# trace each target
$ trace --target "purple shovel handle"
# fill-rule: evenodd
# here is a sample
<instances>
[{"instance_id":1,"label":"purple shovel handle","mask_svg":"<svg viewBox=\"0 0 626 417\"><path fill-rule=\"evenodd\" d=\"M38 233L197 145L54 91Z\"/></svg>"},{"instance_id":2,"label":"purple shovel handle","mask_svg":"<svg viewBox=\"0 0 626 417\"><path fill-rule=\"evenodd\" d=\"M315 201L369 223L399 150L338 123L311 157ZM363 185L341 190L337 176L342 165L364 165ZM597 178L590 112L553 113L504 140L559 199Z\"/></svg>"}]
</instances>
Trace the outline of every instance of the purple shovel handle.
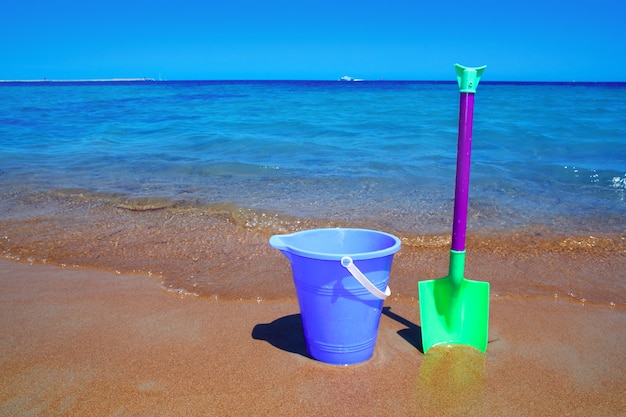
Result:
<instances>
[{"instance_id":1,"label":"purple shovel handle","mask_svg":"<svg viewBox=\"0 0 626 417\"><path fill-rule=\"evenodd\" d=\"M471 146L472 138L472 128L474 108L474 93L461 92L460 95L457 160L454 210L452 239L452 250L461 252L465 250L469 189Z\"/></svg>"}]
</instances>

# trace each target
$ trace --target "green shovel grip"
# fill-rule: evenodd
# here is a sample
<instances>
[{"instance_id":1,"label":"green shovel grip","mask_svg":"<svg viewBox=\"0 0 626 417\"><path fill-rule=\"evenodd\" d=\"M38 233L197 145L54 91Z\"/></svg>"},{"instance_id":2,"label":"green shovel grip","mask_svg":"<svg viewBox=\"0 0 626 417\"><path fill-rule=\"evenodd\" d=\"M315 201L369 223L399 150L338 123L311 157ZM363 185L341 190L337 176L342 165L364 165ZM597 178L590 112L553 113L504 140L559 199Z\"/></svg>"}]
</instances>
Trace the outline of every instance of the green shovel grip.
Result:
<instances>
[{"instance_id":1,"label":"green shovel grip","mask_svg":"<svg viewBox=\"0 0 626 417\"><path fill-rule=\"evenodd\" d=\"M460 93L475 93L481 77L484 70L485 70L486 66L476 67L477 68L466 67L459 64L455 64L455 69L457 77Z\"/></svg>"},{"instance_id":2,"label":"green shovel grip","mask_svg":"<svg viewBox=\"0 0 626 417\"><path fill-rule=\"evenodd\" d=\"M448 277L451 281L456 289L460 288L463 282L464 278L464 273L465 259L466 251L459 251L451 250L450 255L449 272Z\"/></svg>"}]
</instances>

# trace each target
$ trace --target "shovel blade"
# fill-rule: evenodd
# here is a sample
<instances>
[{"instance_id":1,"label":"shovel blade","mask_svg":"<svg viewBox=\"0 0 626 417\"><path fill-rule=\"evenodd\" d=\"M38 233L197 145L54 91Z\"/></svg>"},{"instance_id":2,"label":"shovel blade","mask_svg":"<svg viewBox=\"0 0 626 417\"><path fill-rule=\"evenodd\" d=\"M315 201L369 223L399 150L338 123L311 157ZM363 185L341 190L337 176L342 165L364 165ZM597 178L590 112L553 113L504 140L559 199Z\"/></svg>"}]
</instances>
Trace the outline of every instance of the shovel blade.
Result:
<instances>
[{"instance_id":1,"label":"shovel blade","mask_svg":"<svg viewBox=\"0 0 626 417\"><path fill-rule=\"evenodd\" d=\"M436 280L422 281L418 283L422 338L424 354L431 347L438 344L455 344L470 345L483 352L487 350L489 311L489 298L490 286L488 282L482 282L463 279L461 285L454 285L452 280L447 277Z\"/></svg>"}]
</instances>

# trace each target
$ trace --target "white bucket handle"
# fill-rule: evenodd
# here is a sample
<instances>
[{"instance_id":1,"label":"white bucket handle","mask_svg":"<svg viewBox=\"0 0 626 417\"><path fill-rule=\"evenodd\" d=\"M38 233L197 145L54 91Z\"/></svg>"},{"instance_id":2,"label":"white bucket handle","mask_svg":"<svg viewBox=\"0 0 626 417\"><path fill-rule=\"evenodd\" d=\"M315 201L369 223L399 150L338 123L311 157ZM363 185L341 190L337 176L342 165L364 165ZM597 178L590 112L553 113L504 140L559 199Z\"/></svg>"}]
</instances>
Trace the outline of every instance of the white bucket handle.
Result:
<instances>
[{"instance_id":1,"label":"white bucket handle","mask_svg":"<svg viewBox=\"0 0 626 417\"><path fill-rule=\"evenodd\" d=\"M341 260L341 265L347 269L356 280L360 283L373 295L378 298L383 300L387 298L391 293L390 287L389 289L388 285L384 293L377 288L372 283L358 268L353 262L352 258L348 256L344 256Z\"/></svg>"}]
</instances>

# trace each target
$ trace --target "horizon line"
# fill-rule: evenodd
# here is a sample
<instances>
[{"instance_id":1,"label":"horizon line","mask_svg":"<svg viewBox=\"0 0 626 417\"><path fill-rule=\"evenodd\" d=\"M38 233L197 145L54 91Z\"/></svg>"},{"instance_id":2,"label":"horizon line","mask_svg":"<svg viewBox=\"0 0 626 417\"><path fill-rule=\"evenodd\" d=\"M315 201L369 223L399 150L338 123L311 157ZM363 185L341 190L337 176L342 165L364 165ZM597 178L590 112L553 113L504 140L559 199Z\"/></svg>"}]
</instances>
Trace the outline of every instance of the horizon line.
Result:
<instances>
[{"instance_id":1,"label":"horizon line","mask_svg":"<svg viewBox=\"0 0 626 417\"><path fill-rule=\"evenodd\" d=\"M112 77L114 78L54 79L0 79L0 83L85 83L112 82L129 83L152 82L156 83L165 82L266 82L276 81L281 82L332 82L351 83L374 82L403 82L446 83L457 83L457 80L415 79L361 79L346 81L339 79L282 79L278 78L266 79L245 79L241 78L225 79L158 79L151 77ZM609 81L565 80L480 80L484 83L564 83L572 84L581 83L602 83L609 84L626 83L626 81Z\"/></svg>"}]
</instances>

